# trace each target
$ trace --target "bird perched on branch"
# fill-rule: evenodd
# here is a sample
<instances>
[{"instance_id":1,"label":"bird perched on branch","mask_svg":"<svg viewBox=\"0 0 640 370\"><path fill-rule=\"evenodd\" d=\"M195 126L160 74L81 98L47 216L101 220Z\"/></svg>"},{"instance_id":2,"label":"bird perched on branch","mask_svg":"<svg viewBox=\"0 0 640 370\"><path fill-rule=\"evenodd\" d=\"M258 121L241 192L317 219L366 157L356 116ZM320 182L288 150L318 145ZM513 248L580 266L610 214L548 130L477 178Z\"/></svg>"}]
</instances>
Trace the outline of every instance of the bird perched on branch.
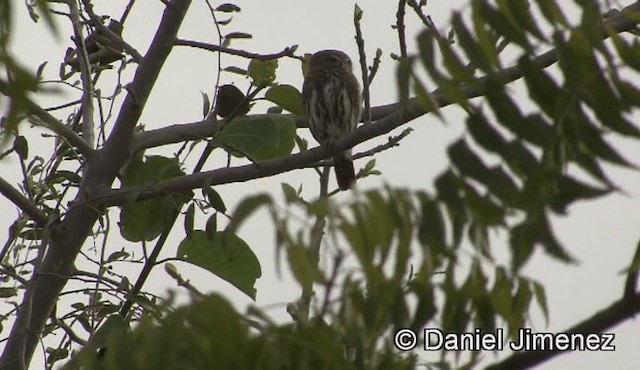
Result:
<instances>
[{"instance_id":1,"label":"bird perched on branch","mask_svg":"<svg viewBox=\"0 0 640 370\"><path fill-rule=\"evenodd\" d=\"M361 98L360 87L357 79L352 72L352 62L346 54L337 50L322 50L311 56L303 87L302 93L304 108L311 132L316 140L323 146L330 147L339 138L355 129L359 120L361 112ZM345 190L352 188L356 181L355 172L350 150L334 154L333 159L337 182L340 189Z\"/></svg>"},{"instance_id":2,"label":"bird perched on branch","mask_svg":"<svg viewBox=\"0 0 640 370\"><path fill-rule=\"evenodd\" d=\"M103 33L100 29L96 29L93 33L86 37L84 41L87 51L88 58L91 65L99 64L100 65L107 65L123 57L122 48L114 45L111 39ZM79 67L78 54L76 50L71 50L65 58L65 63L72 67L73 71L78 71ZM117 35L121 37L123 28L121 23L115 20L111 20L107 27L110 30Z\"/></svg>"}]
</instances>

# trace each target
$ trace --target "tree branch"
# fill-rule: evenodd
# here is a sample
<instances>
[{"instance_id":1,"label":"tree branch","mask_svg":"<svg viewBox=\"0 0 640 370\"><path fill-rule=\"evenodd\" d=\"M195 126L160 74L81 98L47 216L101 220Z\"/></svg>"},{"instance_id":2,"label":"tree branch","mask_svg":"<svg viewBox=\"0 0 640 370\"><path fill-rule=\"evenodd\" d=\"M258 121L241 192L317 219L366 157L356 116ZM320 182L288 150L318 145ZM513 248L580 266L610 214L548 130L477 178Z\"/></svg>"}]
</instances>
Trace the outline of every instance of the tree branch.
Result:
<instances>
[{"instance_id":1,"label":"tree branch","mask_svg":"<svg viewBox=\"0 0 640 370\"><path fill-rule=\"evenodd\" d=\"M596 313L591 317L568 329L563 331L563 333L588 335L594 333L601 333L640 313L640 295L634 295L634 296L617 301L608 307ZM543 363L558 355L565 353L572 353L569 351L551 350L553 351L535 351L519 352L500 362L485 368L493 370L507 369L509 370L530 368Z\"/></svg>"},{"instance_id":2,"label":"tree branch","mask_svg":"<svg viewBox=\"0 0 640 370\"><path fill-rule=\"evenodd\" d=\"M213 135L217 130L210 121L201 121L164 127L160 129L143 132L136 134L136 150L177 143L186 139L199 139ZM606 19L605 26L613 33L619 33L631 30L640 23L640 6L637 2ZM399 102L371 108L371 120L376 121L395 113L400 107ZM522 72L518 66L513 66L496 73L492 78L497 78L505 84L509 83L522 77ZM545 68L557 62L557 52L553 49L536 58L534 62L540 67ZM440 88L431 93L436 103L442 108L453 103ZM482 96L485 91L464 85L461 89L467 99ZM408 102L411 110L419 114L415 117L428 113L422 109L417 98L411 98ZM298 128L309 128L306 118L288 114L284 116L294 118ZM478 81L478 85L482 85L488 77L483 77ZM252 115L253 118L261 115ZM409 0L409 4L414 3Z\"/></svg>"},{"instance_id":3,"label":"tree branch","mask_svg":"<svg viewBox=\"0 0 640 370\"><path fill-rule=\"evenodd\" d=\"M262 54L249 52L242 50L229 48L225 47L192 40L177 39L175 42L175 46L187 46L215 52L220 52L232 55L253 59L265 60L278 59L285 56L294 57L294 54L298 46L294 45L290 47L287 47L283 50L279 52L270 54Z\"/></svg>"},{"instance_id":4,"label":"tree branch","mask_svg":"<svg viewBox=\"0 0 640 370\"><path fill-rule=\"evenodd\" d=\"M65 140L71 145L78 149L78 151L87 157L92 156L94 152L93 148L87 144L84 140L68 127L63 124L55 117L41 107L30 99L28 98L24 98L25 107L27 112L39 119L40 120L30 122L36 125L42 126L51 130ZM0 80L0 93L9 97L9 98L13 98L12 89L6 82Z\"/></svg>"},{"instance_id":5,"label":"tree branch","mask_svg":"<svg viewBox=\"0 0 640 370\"><path fill-rule=\"evenodd\" d=\"M367 71L367 61L365 49L365 43L361 28L361 21L363 12L356 3L354 13L354 25L356 33L355 39L358 48L361 73L361 79L363 84L362 89L362 99L364 103L364 112L361 116L367 117L366 119L366 123L371 123L370 117L371 117L370 88L370 83ZM361 120L361 117L357 118Z\"/></svg>"},{"instance_id":6,"label":"tree branch","mask_svg":"<svg viewBox=\"0 0 640 370\"><path fill-rule=\"evenodd\" d=\"M22 364L26 368L29 364L45 324L64 286L75 271L74 262L81 248L101 213L100 209L94 204L87 202L87 198L95 197L102 189L106 188L112 183L119 168L127 159L126 149L131 149L133 131L160 70L169 54L178 31L190 5L191 0L173 0L166 8L156 34L147 54L137 70L112 132L104 147L91 158L92 164L81 182L74 204L79 206L71 207L62 220L53 224L47 233L49 244L41 264L35 265L29 286L23 298L23 306L29 308L19 310L0 359L0 368L16 368Z\"/></svg>"},{"instance_id":7,"label":"tree branch","mask_svg":"<svg viewBox=\"0 0 640 370\"><path fill-rule=\"evenodd\" d=\"M47 215L33 204L29 199L24 196L15 188L2 178L0 176L0 193L8 199L17 206L30 217L40 226L44 227L47 222Z\"/></svg>"},{"instance_id":8,"label":"tree branch","mask_svg":"<svg viewBox=\"0 0 640 370\"><path fill-rule=\"evenodd\" d=\"M327 158L336 153L353 147L358 144L378 136L386 134L394 129L428 113L423 107L416 97L408 100L406 111L402 110L400 102L377 107L371 111L373 117L384 117L369 125L362 125L352 132L339 138L331 148L319 147L283 158L229 168L225 168L178 177L155 184L105 191L99 201L107 206L121 205L132 200L131 194L137 194L137 200L148 199L170 193L180 193L184 191L201 187L205 184L215 185L246 181L275 175L286 171L304 168L320 160ZM489 76L480 77L474 87L466 84L460 87L461 93L468 99L484 95L486 82L490 78L503 84L509 83L522 77L522 70L516 65ZM612 31L621 32L633 29L640 21L640 3L634 3L609 19L606 24ZM534 63L541 68L545 68L555 63L558 59L557 52L553 49L534 59ZM438 88L432 94L437 105L442 108L454 103L442 88ZM147 144L153 142L151 132L140 134L139 138ZM169 135L164 135L164 143L170 141ZM180 130L174 127L163 132ZM199 122L192 125L197 126L204 124Z\"/></svg>"},{"instance_id":9,"label":"tree branch","mask_svg":"<svg viewBox=\"0 0 640 370\"><path fill-rule=\"evenodd\" d=\"M78 8L75 0L67 0L67 4L69 8L70 18L74 32L75 43L78 56L78 64L82 85L82 104L81 108L82 114L82 123L83 139L89 146L93 148L94 142L94 118L93 120L94 109L93 102L94 88L90 73L89 59L81 24Z\"/></svg>"}]
</instances>

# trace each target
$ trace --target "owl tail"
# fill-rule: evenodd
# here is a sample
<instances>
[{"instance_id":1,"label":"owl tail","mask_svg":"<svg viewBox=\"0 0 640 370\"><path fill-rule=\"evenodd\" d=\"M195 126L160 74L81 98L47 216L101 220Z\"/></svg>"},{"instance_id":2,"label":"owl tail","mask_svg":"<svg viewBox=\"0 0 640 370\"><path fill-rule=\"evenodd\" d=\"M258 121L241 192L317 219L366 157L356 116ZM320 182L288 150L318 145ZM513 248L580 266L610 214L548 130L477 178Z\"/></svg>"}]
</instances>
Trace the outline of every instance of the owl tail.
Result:
<instances>
[{"instance_id":1,"label":"owl tail","mask_svg":"<svg viewBox=\"0 0 640 370\"><path fill-rule=\"evenodd\" d=\"M355 185L356 180L354 167L352 158L351 160L346 153L341 153L333 157L334 162L334 166L337 182L340 190L347 190L351 188Z\"/></svg>"}]
</instances>

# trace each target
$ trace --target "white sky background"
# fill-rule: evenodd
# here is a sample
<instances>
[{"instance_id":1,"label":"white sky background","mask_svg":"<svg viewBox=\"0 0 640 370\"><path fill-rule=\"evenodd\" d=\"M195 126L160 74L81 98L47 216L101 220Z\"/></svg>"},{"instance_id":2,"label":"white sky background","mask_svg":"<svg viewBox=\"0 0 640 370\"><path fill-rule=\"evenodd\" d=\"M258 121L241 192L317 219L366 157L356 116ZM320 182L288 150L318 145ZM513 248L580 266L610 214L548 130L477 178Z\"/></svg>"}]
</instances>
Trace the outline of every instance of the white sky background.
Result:
<instances>
[{"instance_id":1,"label":"white sky background","mask_svg":"<svg viewBox=\"0 0 640 370\"><path fill-rule=\"evenodd\" d=\"M533 317L533 330L558 332L588 317L621 297L625 277L619 272L629 264L640 235L637 218L640 207L640 174L615 168L608 171L627 193L612 195L595 202L581 203L570 208L568 217L557 219L554 225L558 237L566 248L581 262L577 267L560 264L540 253L534 255L525 269L526 274L541 281L546 286L551 317L547 328L540 314ZM341 49L351 56L356 66L357 50L354 39L353 2L339 0L321 1L239 1L234 2L243 9L223 32L240 31L253 34L253 40L235 42L230 46L255 52L272 53L295 44L299 45L298 54L330 48ZM396 148L376 155L377 165L384 175L361 180L357 186L362 190L378 188L385 183L415 189L432 189L432 181L447 165L446 146L463 132L464 118L456 107L443 110L448 124L443 126L432 114L409 123L415 131ZM212 53L186 47L176 47L167 61L141 119L148 129L200 120L202 108L201 91L211 94L216 80L216 59ZM390 52L398 53L397 34L390 26L395 23L396 1L369 0L358 3L364 11L363 29L369 60L380 47L384 53L382 65L371 88L372 105L388 104L397 101L394 63L388 56ZM257 303L275 317L286 319L285 305L299 297L299 290L285 273L281 279L277 277L273 260L275 243L270 220L264 214L253 218L239 232L261 261L263 275L257 282L258 296ZM67 38L54 39L43 24L32 24L23 5L16 3L17 29L13 43L14 52L26 66L35 70L42 60L49 60L44 78L56 79L59 62L72 42ZM574 353L561 356L546 364L545 369L601 369L615 364L616 369L634 369L640 361L640 353L637 349L639 322L631 319L615 330L616 353ZM300 170L270 178L216 187L230 210L246 195L266 191L281 200L280 184L286 182L297 188L301 183L304 187L303 195L311 198L317 194L317 182L313 170ZM123 37L143 54L154 34L164 6L158 1L138 1L125 25ZM216 43L217 36L204 0L194 0L180 33L180 38ZM218 291L233 300L240 309L251 301L227 283L202 270L191 271L178 264L182 273L203 291ZM431 1L428 10L436 24L443 32L448 32L451 9L467 10L468 0L459 1ZM277 81L302 88L302 74L298 61L287 59L280 61ZM176 285L159 266L152 273L145 288L161 294ZM46 158L53 144L52 139L39 139L35 129L30 131L23 124L22 133L30 136L30 154L38 153ZM78 92L62 87L59 95L37 96L38 102L46 107L69 101ZM126 1L96 1L96 13L120 17ZM407 42L410 51L415 49L414 35L423 28L407 8ZM21 177L15 171L16 159L5 159L0 164L0 175L16 184ZM0 209L6 209L6 221L0 230L0 240L5 240L7 227L15 215L15 206L0 197ZM166 248L165 258L171 256L183 236L182 225L179 221ZM627 158L637 163L633 143L618 142L618 147ZM222 83L233 82L245 91L249 81L227 74L222 77ZM238 58L224 57L223 64L246 67L248 61ZM60 22L62 36L71 34L69 24ZM257 104L251 113L264 113L268 105ZM365 143L355 148L354 152L371 148L374 143ZM210 159L205 169L215 168L217 162ZM494 246L494 251L505 250L507 244ZM124 74L123 82L128 84L133 76ZM366 164L366 159L355 162L357 167ZM163 149L164 155L170 155L174 149ZM349 193L339 195L348 200ZM34 361L33 369L41 365ZM314 146L315 141L305 134ZM333 175L330 184L335 187Z\"/></svg>"}]
</instances>

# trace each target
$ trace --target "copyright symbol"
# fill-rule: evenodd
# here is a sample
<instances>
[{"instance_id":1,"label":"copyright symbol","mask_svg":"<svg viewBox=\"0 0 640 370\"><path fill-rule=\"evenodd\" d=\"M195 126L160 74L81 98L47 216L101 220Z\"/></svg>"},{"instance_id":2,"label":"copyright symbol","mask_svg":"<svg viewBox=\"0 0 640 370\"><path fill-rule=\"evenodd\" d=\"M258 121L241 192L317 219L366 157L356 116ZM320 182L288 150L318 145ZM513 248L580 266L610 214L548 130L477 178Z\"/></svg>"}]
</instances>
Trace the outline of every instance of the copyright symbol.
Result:
<instances>
[{"instance_id":1,"label":"copyright symbol","mask_svg":"<svg viewBox=\"0 0 640 370\"><path fill-rule=\"evenodd\" d=\"M415 348L417 344L417 336L412 330L408 329L402 329L395 333L394 340L394 344L396 348L400 350L405 351L411 350Z\"/></svg>"}]
</instances>

